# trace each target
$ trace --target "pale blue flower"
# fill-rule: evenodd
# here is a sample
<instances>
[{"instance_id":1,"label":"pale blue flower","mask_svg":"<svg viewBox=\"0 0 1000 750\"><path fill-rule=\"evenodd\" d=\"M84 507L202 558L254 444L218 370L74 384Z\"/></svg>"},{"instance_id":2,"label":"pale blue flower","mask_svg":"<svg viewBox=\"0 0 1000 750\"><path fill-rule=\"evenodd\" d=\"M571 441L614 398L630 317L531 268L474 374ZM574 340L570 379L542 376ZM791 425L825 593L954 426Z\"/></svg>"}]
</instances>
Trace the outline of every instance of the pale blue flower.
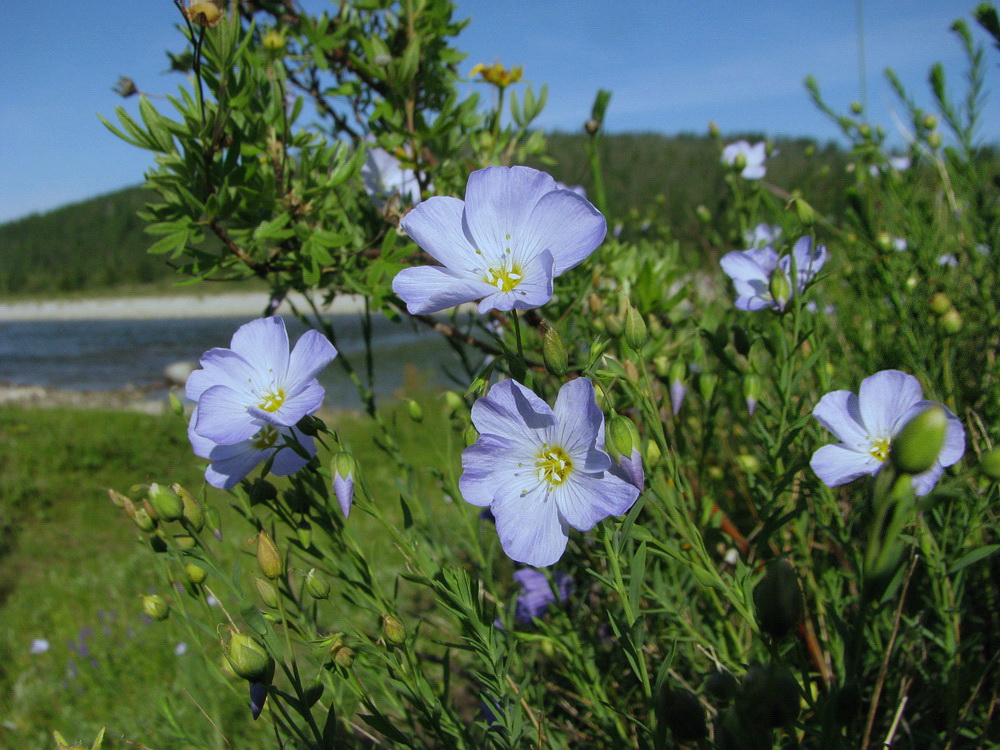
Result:
<instances>
[{"instance_id":1,"label":"pale blue flower","mask_svg":"<svg viewBox=\"0 0 1000 750\"><path fill-rule=\"evenodd\" d=\"M738 157L743 156L744 165L740 173L741 177L750 180L762 178L767 173L764 164L767 157L766 143L762 141L752 145L747 140L741 140L724 146L722 154L722 161L729 165L736 165Z\"/></svg>"},{"instance_id":2,"label":"pale blue flower","mask_svg":"<svg viewBox=\"0 0 1000 750\"><path fill-rule=\"evenodd\" d=\"M770 246L728 253L719 261L723 271L733 279L737 294L735 305L738 309L752 311L769 308L783 311L789 300L776 300L772 297L771 284L774 274L780 272L788 280L789 299L796 294L801 294L827 261L827 250L823 244L814 245L811 237L802 237L795 243L791 255L780 257ZM797 282L793 284L791 280L793 260Z\"/></svg>"},{"instance_id":3,"label":"pale blue flower","mask_svg":"<svg viewBox=\"0 0 1000 750\"><path fill-rule=\"evenodd\" d=\"M824 395L813 411L813 415L823 427L831 432L841 442L823 446L813 454L810 465L819 478L828 486L837 486L867 475L874 475L880 470L889 455L893 439L910 420L935 402L924 400L920 382L912 375L896 370L885 370L863 379L857 395L850 391L838 390ZM948 420L944 445L933 467L926 472L913 476L913 486L917 495L924 495L933 488L946 467L956 463L965 452L965 433L960 421L948 408L944 407Z\"/></svg>"},{"instance_id":4,"label":"pale blue flower","mask_svg":"<svg viewBox=\"0 0 1000 750\"><path fill-rule=\"evenodd\" d=\"M29 654L36 655L42 654L48 652L50 649L50 643L47 639L41 638L36 638L31 641L29 648Z\"/></svg>"},{"instance_id":5,"label":"pale blue flower","mask_svg":"<svg viewBox=\"0 0 1000 750\"><path fill-rule=\"evenodd\" d=\"M759 223L751 230L747 230L744 235L744 242L748 248L759 248L768 246L772 246L782 237L782 228L778 225L770 225L766 223Z\"/></svg>"},{"instance_id":6,"label":"pale blue flower","mask_svg":"<svg viewBox=\"0 0 1000 750\"><path fill-rule=\"evenodd\" d=\"M252 321L240 327L233 336L229 349L215 348L205 353L200 360L203 369L192 372L186 383L186 396L198 404L189 432L221 446L244 444L259 433L264 425L270 425L281 433L281 428L294 426L305 416L316 411L322 403L325 391L315 378L338 353L332 344L319 332L310 329L300 338L291 354L284 322L280 317L270 317ZM258 442L271 446L277 439L276 435Z\"/></svg>"},{"instance_id":7,"label":"pale blue flower","mask_svg":"<svg viewBox=\"0 0 1000 750\"><path fill-rule=\"evenodd\" d=\"M316 450L313 438L289 427L277 427L263 422L256 433L247 439L230 445L219 444L196 433L194 427L198 420L199 407L195 407L189 423L188 436L195 454L210 461L205 470L205 479L210 485L223 489L231 489L256 467L273 456L270 472L276 476L288 476L297 472L309 462L309 458L303 456L285 443L297 443L309 457L315 456Z\"/></svg>"},{"instance_id":8,"label":"pale blue flower","mask_svg":"<svg viewBox=\"0 0 1000 750\"><path fill-rule=\"evenodd\" d=\"M399 195L408 205L417 205L421 199L420 188L415 172L411 169L403 168L397 158L380 147L368 147L366 161L361 170L361 174L365 189L377 208L381 209L392 196Z\"/></svg>"},{"instance_id":9,"label":"pale blue flower","mask_svg":"<svg viewBox=\"0 0 1000 750\"><path fill-rule=\"evenodd\" d=\"M479 311L537 308L552 299L553 279L586 259L603 240L606 232L605 217L587 201L572 191L558 189L551 175L526 167L489 167L470 174L464 200L439 195L421 203L404 217L400 225L419 246L442 265L406 268L393 279L393 289L406 303L411 314L433 313L480 298Z\"/></svg>"},{"instance_id":10,"label":"pale blue flower","mask_svg":"<svg viewBox=\"0 0 1000 750\"><path fill-rule=\"evenodd\" d=\"M940 255L937 259L937 264L946 267L957 267L959 264L957 257L953 254L949 253Z\"/></svg>"},{"instance_id":11,"label":"pale blue flower","mask_svg":"<svg viewBox=\"0 0 1000 750\"><path fill-rule=\"evenodd\" d=\"M557 562L566 548L570 527L586 532L607 516L623 514L634 504L640 490L612 472L613 464L604 447L604 415L596 405L594 386L588 379L580 378L562 386L553 409L527 388L513 380L501 381L472 407L472 420L481 437L462 453L463 474L458 485L466 502L491 509L504 553L516 561L540 568Z\"/></svg>"},{"instance_id":12,"label":"pale blue flower","mask_svg":"<svg viewBox=\"0 0 1000 750\"><path fill-rule=\"evenodd\" d=\"M514 618L517 623L530 624L534 618L538 618L545 614L551 604L566 601L573 591L573 580L571 576L562 572L552 573L556 591L555 594L544 572L531 568L524 568L514 572L513 577L521 589L516 601Z\"/></svg>"}]
</instances>

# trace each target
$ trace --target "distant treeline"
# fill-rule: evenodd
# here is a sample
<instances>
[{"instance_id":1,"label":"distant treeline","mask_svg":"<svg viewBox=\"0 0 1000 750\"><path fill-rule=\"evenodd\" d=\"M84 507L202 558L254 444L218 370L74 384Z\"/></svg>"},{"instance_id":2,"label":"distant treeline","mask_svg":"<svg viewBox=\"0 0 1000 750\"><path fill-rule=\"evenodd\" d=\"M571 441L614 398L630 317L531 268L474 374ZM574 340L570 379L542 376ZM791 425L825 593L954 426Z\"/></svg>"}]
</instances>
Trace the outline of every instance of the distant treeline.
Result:
<instances>
[{"instance_id":1,"label":"distant treeline","mask_svg":"<svg viewBox=\"0 0 1000 750\"><path fill-rule=\"evenodd\" d=\"M151 256L145 251L157 238L144 233L145 222L136 215L147 202L155 202L155 195L141 188L130 188L0 226L0 293L33 295L56 292L96 291L154 283L175 276L164 256ZM612 134L604 138L601 158L608 201L609 224L627 218L631 210L639 213L638 218L665 222L682 242L693 242L700 230L694 209L701 204L712 212L726 193L718 144L707 135ZM846 155L834 145L820 146L807 139L775 139L779 154L768 161L766 181L784 190L799 188L816 209L826 214L840 214L848 177L845 173ZM584 134L551 133L547 138L554 165L535 164L565 183L591 189Z\"/></svg>"}]
</instances>

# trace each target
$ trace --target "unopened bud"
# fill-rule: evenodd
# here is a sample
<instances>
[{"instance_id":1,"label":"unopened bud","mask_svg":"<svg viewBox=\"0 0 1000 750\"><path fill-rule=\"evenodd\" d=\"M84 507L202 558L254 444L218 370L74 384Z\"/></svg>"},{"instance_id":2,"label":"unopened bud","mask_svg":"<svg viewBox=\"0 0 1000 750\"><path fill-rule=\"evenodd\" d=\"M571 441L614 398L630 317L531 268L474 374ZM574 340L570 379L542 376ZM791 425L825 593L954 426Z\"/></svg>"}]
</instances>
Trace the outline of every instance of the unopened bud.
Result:
<instances>
[{"instance_id":1,"label":"unopened bud","mask_svg":"<svg viewBox=\"0 0 1000 750\"><path fill-rule=\"evenodd\" d=\"M405 642L406 636L406 632L405 627L399 618L387 613L383 613L381 617L382 623L382 631L387 642L394 645L401 645Z\"/></svg>"},{"instance_id":2,"label":"unopened bud","mask_svg":"<svg viewBox=\"0 0 1000 750\"><path fill-rule=\"evenodd\" d=\"M216 538L221 541L222 537L221 526L221 521L217 510L213 506L209 505L204 507L205 517L206 524Z\"/></svg>"},{"instance_id":3,"label":"unopened bud","mask_svg":"<svg viewBox=\"0 0 1000 750\"><path fill-rule=\"evenodd\" d=\"M348 518L352 505L355 482L354 475L357 467L356 462L351 454L343 451L334 456L331 467L333 478L333 488L344 517Z\"/></svg>"},{"instance_id":4,"label":"unopened bud","mask_svg":"<svg viewBox=\"0 0 1000 750\"><path fill-rule=\"evenodd\" d=\"M144 595L142 598L142 608L144 613L153 620L160 621L165 620L169 615L169 605L163 598L158 595Z\"/></svg>"},{"instance_id":5,"label":"unopened bud","mask_svg":"<svg viewBox=\"0 0 1000 750\"><path fill-rule=\"evenodd\" d=\"M743 378L742 391L749 414L753 416L759 398L762 385L760 377L754 372L750 372Z\"/></svg>"},{"instance_id":6,"label":"unopened bud","mask_svg":"<svg viewBox=\"0 0 1000 750\"><path fill-rule=\"evenodd\" d=\"M645 451L646 465L651 468L656 466L660 463L662 456L660 449L655 441L650 440Z\"/></svg>"},{"instance_id":7,"label":"unopened bud","mask_svg":"<svg viewBox=\"0 0 1000 750\"><path fill-rule=\"evenodd\" d=\"M267 32L262 41L263 46L270 52L278 52L285 48L285 40L281 33L274 29L272 29Z\"/></svg>"},{"instance_id":8,"label":"unopened bud","mask_svg":"<svg viewBox=\"0 0 1000 750\"><path fill-rule=\"evenodd\" d=\"M707 402L711 400L718 381L718 377L711 373L701 373L698 378L698 385L699 391L703 399Z\"/></svg>"},{"instance_id":9,"label":"unopened bud","mask_svg":"<svg viewBox=\"0 0 1000 750\"><path fill-rule=\"evenodd\" d=\"M197 545L196 541L190 534L175 534L173 538L176 545L181 549L192 549Z\"/></svg>"},{"instance_id":10,"label":"unopened bud","mask_svg":"<svg viewBox=\"0 0 1000 750\"><path fill-rule=\"evenodd\" d=\"M331 646L330 654L335 664L343 669L348 669L352 666L355 656L355 652L339 640Z\"/></svg>"},{"instance_id":11,"label":"unopened bud","mask_svg":"<svg viewBox=\"0 0 1000 750\"><path fill-rule=\"evenodd\" d=\"M936 150L940 147L942 143L942 139L939 131L933 131L929 133L926 140L929 147Z\"/></svg>"},{"instance_id":12,"label":"unopened bud","mask_svg":"<svg viewBox=\"0 0 1000 750\"><path fill-rule=\"evenodd\" d=\"M753 598L757 620L760 630L773 638L781 638L787 635L798 623L801 618L803 609L803 596L794 568L786 560L780 559L769 563L765 575L753 589Z\"/></svg>"},{"instance_id":13,"label":"unopened bud","mask_svg":"<svg viewBox=\"0 0 1000 750\"><path fill-rule=\"evenodd\" d=\"M962 324L962 319L960 314L956 309L952 308L942 315L939 322L943 331L947 334L952 335L956 334L961 330Z\"/></svg>"},{"instance_id":14,"label":"unopened bud","mask_svg":"<svg viewBox=\"0 0 1000 750\"><path fill-rule=\"evenodd\" d=\"M769 291L772 298L782 311L784 309L791 297L792 291L791 284L787 276L780 270L774 273L769 284Z\"/></svg>"},{"instance_id":15,"label":"unopened bud","mask_svg":"<svg viewBox=\"0 0 1000 750\"><path fill-rule=\"evenodd\" d=\"M626 312L624 326L624 335L626 343L636 352L640 352L647 340L648 336L646 324L642 316L635 307L630 305Z\"/></svg>"},{"instance_id":16,"label":"unopened bud","mask_svg":"<svg viewBox=\"0 0 1000 750\"><path fill-rule=\"evenodd\" d=\"M795 210L800 222L804 225L808 227L812 226L815 222L816 216L814 208L806 201L800 197L795 197L794 202Z\"/></svg>"},{"instance_id":17,"label":"unopened bud","mask_svg":"<svg viewBox=\"0 0 1000 750\"><path fill-rule=\"evenodd\" d=\"M876 244L882 251L887 252L893 250L893 238L887 231L879 231L876 235Z\"/></svg>"},{"instance_id":18,"label":"unopened bud","mask_svg":"<svg viewBox=\"0 0 1000 750\"><path fill-rule=\"evenodd\" d=\"M313 568L307 573L305 581L307 591L314 599L327 599L331 590L331 586L327 578Z\"/></svg>"},{"instance_id":19,"label":"unopened bud","mask_svg":"<svg viewBox=\"0 0 1000 750\"><path fill-rule=\"evenodd\" d=\"M602 298L595 293L591 293L588 298L588 306L592 315L596 316L601 314L604 310L604 304Z\"/></svg>"},{"instance_id":20,"label":"unopened bud","mask_svg":"<svg viewBox=\"0 0 1000 750\"><path fill-rule=\"evenodd\" d=\"M224 0L192 0L185 10L186 15L191 22L202 27L211 27L217 25L222 19L223 4Z\"/></svg>"},{"instance_id":21,"label":"unopened bud","mask_svg":"<svg viewBox=\"0 0 1000 750\"><path fill-rule=\"evenodd\" d=\"M614 460L618 461L622 455L629 459L632 455L633 451L639 448L640 440L637 428L632 420L622 415L616 414L608 420L606 430L606 441L605 445Z\"/></svg>"},{"instance_id":22,"label":"unopened bud","mask_svg":"<svg viewBox=\"0 0 1000 750\"><path fill-rule=\"evenodd\" d=\"M662 689L658 697L657 708L657 714L659 721L669 728L674 739L681 743L697 741L706 738L708 732L705 709L695 694L687 690L679 689Z\"/></svg>"},{"instance_id":23,"label":"unopened bud","mask_svg":"<svg viewBox=\"0 0 1000 750\"><path fill-rule=\"evenodd\" d=\"M584 123L583 127L586 133L590 135L595 135L599 130L601 126L601 121L594 119L589 119Z\"/></svg>"},{"instance_id":24,"label":"unopened bud","mask_svg":"<svg viewBox=\"0 0 1000 750\"><path fill-rule=\"evenodd\" d=\"M944 408L938 404L934 404L913 417L892 440L889 458L900 473L913 474L920 474L933 467L939 456L946 437L948 418Z\"/></svg>"},{"instance_id":25,"label":"unopened bud","mask_svg":"<svg viewBox=\"0 0 1000 750\"><path fill-rule=\"evenodd\" d=\"M850 109L853 114L858 115L862 114L863 108L861 102L857 101L852 101L850 105Z\"/></svg>"},{"instance_id":26,"label":"unopened bud","mask_svg":"<svg viewBox=\"0 0 1000 750\"><path fill-rule=\"evenodd\" d=\"M423 410L420 404L412 399L408 399L408 409L411 420L416 423L421 423L423 420Z\"/></svg>"},{"instance_id":27,"label":"unopened bud","mask_svg":"<svg viewBox=\"0 0 1000 750\"><path fill-rule=\"evenodd\" d=\"M255 577L255 586L259 596L266 606L273 609L278 607L278 593L273 584L269 581L259 577Z\"/></svg>"},{"instance_id":28,"label":"unopened bud","mask_svg":"<svg viewBox=\"0 0 1000 750\"><path fill-rule=\"evenodd\" d=\"M634 361L630 359L626 359L622 364L625 374L629 381L635 384L639 384L640 378L638 369Z\"/></svg>"},{"instance_id":29,"label":"unopened bud","mask_svg":"<svg viewBox=\"0 0 1000 750\"><path fill-rule=\"evenodd\" d=\"M664 355L659 355L653 358L653 364L654 372L659 378L664 379L668 377L670 370L670 360Z\"/></svg>"},{"instance_id":30,"label":"unopened bud","mask_svg":"<svg viewBox=\"0 0 1000 750\"><path fill-rule=\"evenodd\" d=\"M702 204L700 204L696 207L695 212L697 217L703 224L710 224L712 221L712 215L708 208Z\"/></svg>"},{"instance_id":31,"label":"unopened bud","mask_svg":"<svg viewBox=\"0 0 1000 750\"><path fill-rule=\"evenodd\" d=\"M867 124L862 124L858 129L859 135L863 138L867 140L871 137L871 127Z\"/></svg>"},{"instance_id":32,"label":"unopened bud","mask_svg":"<svg viewBox=\"0 0 1000 750\"><path fill-rule=\"evenodd\" d=\"M568 358L567 349L555 328L547 327L543 337L543 360L547 371L556 377L562 377L568 369Z\"/></svg>"},{"instance_id":33,"label":"unopened bud","mask_svg":"<svg viewBox=\"0 0 1000 750\"><path fill-rule=\"evenodd\" d=\"M108 493L109 498L114 505L121 508L125 507L126 502L131 502L128 497L114 490L109 488Z\"/></svg>"},{"instance_id":34,"label":"unopened bud","mask_svg":"<svg viewBox=\"0 0 1000 750\"><path fill-rule=\"evenodd\" d=\"M736 462L741 471L748 475L752 475L756 474L760 471L761 467L760 461L753 455L745 453L741 453L736 456Z\"/></svg>"},{"instance_id":35,"label":"unopened bud","mask_svg":"<svg viewBox=\"0 0 1000 750\"><path fill-rule=\"evenodd\" d=\"M257 555L258 567L265 577L274 580L281 576L284 568L282 557L275 543L265 530L261 530L258 534L257 539Z\"/></svg>"},{"instance_id":36,"label":"unopened bud","mask_svg":"<svg viewBox=\"0 0 1000 750\"><path fill-rule=\"evenodd\" d=\"M189 581L193 584L197 585L202 583L207 579L207 574L205 570L199 566L193 563L189 563L185 565L184 571Z\"/></svg>"},{"instance_id":37,"label":"unopened bud","mask_svg":"<svg viewBox=\"0 0 1000 750\"><path fill-rule=\"evenodd\" d=\"M133 511L132 518L137 527L143 532L150 533L154 531L156 527L156 522L148 513L144 508L141 507Z\"/></svg>"},{"instance_id":38,"label":"unopened bud","mask_svg":"<svg viewBox=\"0 0 1000 750\"><path fill-rule=\"evenodd\" d=\"M612 336L616 338L620 337L624 331L624 317L616 314L608 314L603 319L607 332Z\"/></svg>"},{"instance_id":39,"label":"unopened bud","mask_svg":"<svg viewBox=\"0 0 1000 750\"><path fill-rule=\"evenodd\" d=\"M225 652L228 661L236 675L251 682L265 684L270 684L274 670L274 661L262 644L250 636L240 633L234 633Z\"/></svg>"},{"instance_id":40,"label":"unopened bud","mask_svg":"<svg viewBox=\"0 0 1000 750\"><path fill-rule=\"evenodd\" d=\"M929 113L924 116L922 123L924 128L929 130L933 130L938 124L938 120L936 116Z\"/></svg>"},{"instance_id":41,"label":"unopened bud","mask_svg":"<svg viewBox=\"0 0 1000 750\"><path fill-rule=\"evenodd\" d=\"M732 165L735 171L741 171L746 168L747 164L747 159L744 153L740 152L735 155Z\"/></svg>"},{"instance_id":42,"label":"unopened bud","mask_svg":"<svg viewBox=\"0 0 1000 750\"><path fill-rule=\"evenodd\" d=\"M720 131L718 126L714 121L710 121L708 125L709 136L716 139L720 137Z\"/></svg>"},{"instance_id":43,"label":"unopened bud","mask_svg":"<svg viewBox=\"0 0 1000 750\"><path fill-rule=\"evenodd\" d=\"M1000 448L995 448L983 454L979 465L984 474L995 481L1000 481Z\"/></svg>"},{"instance_id":44,"label":"unopened bud","mask_svg":"<svg viewBox=\"0 0 1000 750\"><path fill-rule=\"evenodd\" d=\"M183 486L178 483L173 483L170 488L173 492L179 496L182 502L182 517L185 523L196 531L200 531L204 527L205 515L201 503L187 490Z\"/></svg>"},{"instance_id":45,"label":"unopened bud","mask_svg":"<svg viewBox=\"0 0 1000 750\"><path fill-rule=\"evenodd\" d=\"M453 415L465 411L465 401L459 394L453 391L447 391L444 395L446 408L449 415Z\"/></svg>"},{"instance_id":46,"label":"unopened bud","mask_svg":"<svg viewBox=\"0 0 1000 750\"><path fill-rule=\"evenodd\" d=\"M169 522L180 519L183 514L183 503L181 498L175 493L153 482L149 487L147 499L154 509L157 517L161 520Z\"/></svg>"},{"instance_id":47,"label":"unopened bud","mask_svg":"<svg viewBox=\"0 0 1000 750\"><path fill-rule=\"evenodd\" d=\"M937 292L930 297L929 304L931 311L937 315L942 316L951 309L952 305L948 296L941 292Z\"/></svg>"}]
</instances>

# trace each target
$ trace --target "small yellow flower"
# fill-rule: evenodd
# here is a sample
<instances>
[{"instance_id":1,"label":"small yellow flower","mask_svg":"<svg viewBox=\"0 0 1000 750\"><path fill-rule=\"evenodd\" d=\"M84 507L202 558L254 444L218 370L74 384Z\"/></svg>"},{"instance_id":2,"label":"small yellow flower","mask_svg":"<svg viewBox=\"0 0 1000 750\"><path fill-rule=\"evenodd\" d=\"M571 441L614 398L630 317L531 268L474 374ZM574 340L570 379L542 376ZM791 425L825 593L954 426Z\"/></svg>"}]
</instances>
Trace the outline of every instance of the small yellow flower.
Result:
<instances>
[{"instance_id":1,"label":"small yellow flower","mask_svg":"<svg viewBox=\"0 0 1000 750\"><path fill-rule=\"evenodd\" d=\"M512 66L509 70L505 69L501 63L497 62L492 65L488 66L481 63L475 65L470 73L470 77L475 77L478 73L483 80L500 88L505 88L511 84L519 81L523 74L523 66Z\"/></svg>"},{"instance_id":2,"label":"small yellow flower","mask_svg":"<svg viewBox=\"0 0 1000 750\"><path fill-rule=\"evenodd\" d=\"M209 27L217 25L221 20L224 8L224 0L192 0L186 9L187 18L193 23L205 27Z\"/></svg>"},{"instance_id":3,"label":"small yellow flower","mask_svg":"<svg viewBox=\"0 0 1000 750\"><path fill-rule=\"evenodd\" d=\"M262 41L263 46L270 52L278 52L284 49L286 43L282 34L274 29L272 29L267 32Z\"/></svg>"}]
</instances>

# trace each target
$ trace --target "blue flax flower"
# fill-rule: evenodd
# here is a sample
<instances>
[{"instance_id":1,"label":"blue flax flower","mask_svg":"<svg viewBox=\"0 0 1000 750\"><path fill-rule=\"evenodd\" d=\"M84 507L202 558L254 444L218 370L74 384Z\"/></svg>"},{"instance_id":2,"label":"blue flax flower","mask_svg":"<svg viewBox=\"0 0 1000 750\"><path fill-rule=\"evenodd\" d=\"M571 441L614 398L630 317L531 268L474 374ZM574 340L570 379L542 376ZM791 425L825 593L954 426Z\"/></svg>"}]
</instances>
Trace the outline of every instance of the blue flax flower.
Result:
<instances>
[{"instance_id":1,"label":"blue flax flower","mask_svg":"<svg viewBox=\"0 0 1000 750\"><path fill-rule=\"evenodd\" d=\"M605 238L606 219L590 202L570 190L558 189L553 177L535 169L517 167L491 167L473 172L469 177L464 201L453 197L435 196L419 204L402 219L402 227L419 246L442 265L406 268L393 279L393 289L406 303L410 314L433 313L480 298L479 311L538 308L552 298L554 278L585 260Z\"/></svg>"},{"instance_id":2,"label":"blue flax flower","mask_svg":"<svg viewBox=\"0 0 1000 750\"><path fill-rule=\"evenodd\" d=\"M205 353L200 360L203 369L192 372L186 384L186 397L198 404L197 418L192 422L194 433L221 445L234 445L255 436L265 424L278 428L294 426L305 416L316 411L321 406L325 391L315 378L338 353L332 344L319 332L310 330L300 338L291 354L284 322L279 316L252 321L240 327L232 337L230 349L214 348Z\"/></svg>"},{"instance_id":3,"label":"blue flax flower","mask_svg":"<svg viewBox=\"0 0 1000 750\"><path fill-rule=\"evenodd\" d=\"M411 169L402 167L397 157L382 148L370 146L367 151L365 164L361 167L361 175L366 192L378 209L382 209L390 198L398 194L403 201L413 205L419 204L421 198L419 185L415 172Z\"/></svg>"},{"instance_id":4,"label":"blue flax flower","mask_svg":"<svg viewBox=\"0 0 1000 750\"><path fill-rule=\"evenodd\" d=\"M272 317L252 321L240 327L231 339L231 349L213 348L201 357L202 369L192 372L187 382L186 396L197 403L189 424L188 435L195 453L211 462L206 471L206 480L214 486L226 489L233 487L260 462L274 457L271 471L280 476L291 474L304 466L316 451L312 439L292 429L303 417L316 411L322 403L324 390L315 377L336 355L336 350L325 337L313 330L302 335L291 354L283 319ZM287 442L300 445L300 453L287 446Z\"/></svg>"},{"instance_id":5,"label":"blue flax flower","mask_svg":"<svg viewBox=\"0 0 1000 750\"><path fill-rule=\"evenodd\" d=\"M752 311L768 308L783 310L793 295L802 293L827 261L827 250L823 244L813 245L812 237L802 237L795 243L791 255L779 257L771 246L727 253L720 261L723 271L733 279L737 294L735 305L738 309ZM772 281L776 273L782 274L788 283L789 297L780 301L773 298L771 287ZM796 284L791 282L793 259L795 268Z\"/></svg>"},{"instance_id":6,"label":"blue flax flower","mask_svg":"<svg viewBox=\"0 0 1000 750\"><path fill-rule=\"evenodd\" d=\"M827 393L814 408L813 416L841 442L822 446L813 455L809 464L825 485L833 487L879 471L889 455L893 438L910 420L935 402L924 400L919 381L911 375L897 370L884 370L862 380L858 394L843 389ZM956 463L965 452L965 436L961 421L942 404L948 417L945 441L937 461L929 470L913 477L913 486L917 495L924 495L933 488L946 467Z\"/></svg>"},{"instance_id":7,"label":"blue flax flower","mask_svg":"<svg viewBox=\"0 0 1000 750\"><path fill-rule=\"evenodd\" d=\"M624 514L634 503L640 490L613 472L611 457L604 450L604 415L596 405L594 386L588 379L580 378L562 386L553 409L527 388L513 380L501 381L472 407L472 420L481 437L463 452L460 489L466 502L492 510L503 551L514 560L538 568L556 563L565 551L570 527L586 532L607 516Z\"/></svg>"},{"instance_id":8,"label":"blue flax flower","mask_svg":"<svg viewBox=\"0 0 1000 750\"><path fill-rule=\"evenodd\" d=\"M532 620L545 614L551 604L566 601L573 591L573 580L570 575L562 572L556 572L552 575L556 590L554 594L547 577L543 572L533 568L524 568L514 572L513 577L521 589L516 601L514 619L518 624L530 624Z\"/></svg>"},{"instance_id":9,"label":"blue flax flower","mask_svg":"<svg viewBox=\"0 0 1000 750\"><path fill-rule=\"evenodd\" d=\"M740 173L741 177L748 180L759 179L765 176L766 170L764 163L767 157L766 148L766 143L762 141L752 145L747 140L741 140L724 146L722 154L722 161L727 164L732 165L736 164L738 157L742 156L743 166Z\"/></svg>"}]
</instances>

